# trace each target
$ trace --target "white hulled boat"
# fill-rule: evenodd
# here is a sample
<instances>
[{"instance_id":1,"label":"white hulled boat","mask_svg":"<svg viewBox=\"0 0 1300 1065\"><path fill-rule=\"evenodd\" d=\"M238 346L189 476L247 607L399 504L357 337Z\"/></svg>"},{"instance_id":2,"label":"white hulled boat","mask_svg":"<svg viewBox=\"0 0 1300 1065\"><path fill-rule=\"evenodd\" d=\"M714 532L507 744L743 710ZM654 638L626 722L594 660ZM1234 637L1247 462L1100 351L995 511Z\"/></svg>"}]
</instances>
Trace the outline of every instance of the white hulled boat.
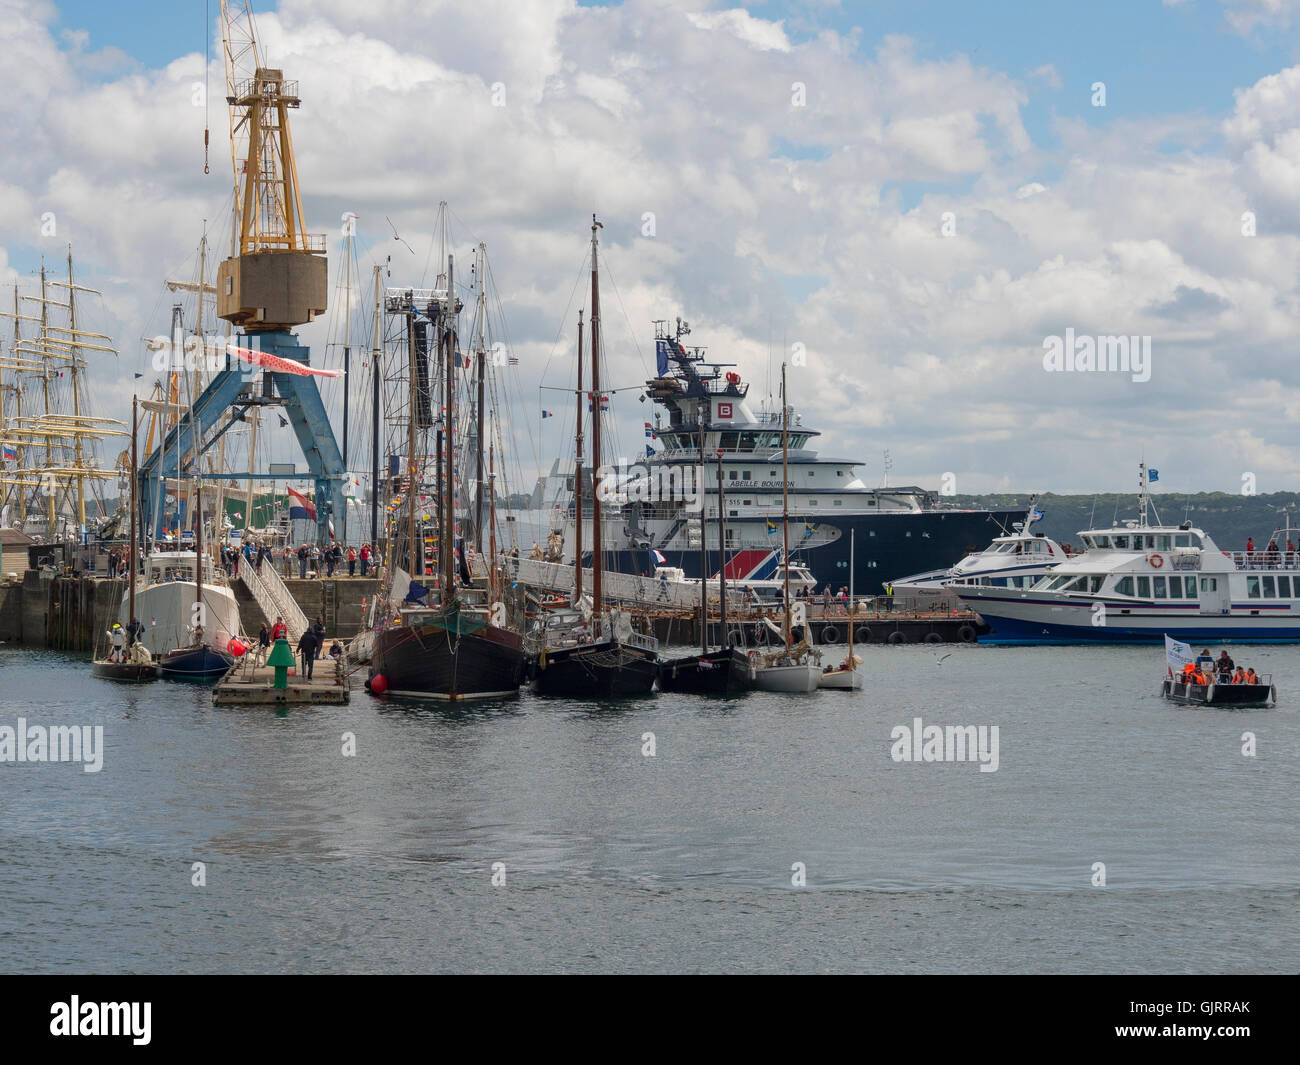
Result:
<instances>
[{"instance_id":1,"label":"white hulled boat","mask_svg":"<svg viewBox=\"0 0 1300 1065\"><path fill-rule=\"evenodd\" d=\"M1252 642L1300 642L1300 552L1278 548L1245 552L1223 551L1205 531L1186 522L1176 526L1148 523L1147 470L1141 465L1138 521L1080 532L1085 550L1062 561L1030 588L958 585L954 590L963 603L980 614L993 630L982 642L1029 643L1160 642L1165 634L1193 643Z\"/></svg>"}]
</instances>

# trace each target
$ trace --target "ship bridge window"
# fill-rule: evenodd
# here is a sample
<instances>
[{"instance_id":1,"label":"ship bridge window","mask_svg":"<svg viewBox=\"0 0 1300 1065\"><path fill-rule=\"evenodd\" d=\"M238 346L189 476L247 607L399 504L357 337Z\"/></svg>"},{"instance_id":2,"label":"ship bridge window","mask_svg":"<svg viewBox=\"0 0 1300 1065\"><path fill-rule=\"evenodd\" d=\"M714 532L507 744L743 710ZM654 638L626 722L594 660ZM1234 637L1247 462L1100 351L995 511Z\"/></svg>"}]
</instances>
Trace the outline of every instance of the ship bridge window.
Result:
<instances>
[{"instance_id":1,"label":"ship bridge window","mask_svg":"<svg viewBox=\"0 0 1300 1065\"><path fill-rule=\"evenodd\" d=\"M1155 537L1155 549L1158 551L1169 551L1171 548L1171 536L1167 534L1162 534Z\"/></svg>"},{"instance_id":2,"label":"ship bridge window","mask_svg":"<svg viewBox=\"0 0 1300 1065\"><path fill-rule=\"evenodd\" d=\"M1101 549L1110 549L1110 537L1105 535L1098 535L1095 539L1096 546Z\"/></svg>"},{"instance_id":3,"label":"ship bridge window","mask_svg":"<svg viewBox=\"0 0 1300 1065\"><path fill-rule=\"evenodd\" d=\"M719 433L719 446L725 450L737 450L740 433L733 431Z\"/></svg>"},{"instance_id":4,"label":"ship bridge window","mask_svg":"<svg viewBox=\"0 0 1300 1065\"><path fill-rule=\"evenodd\" d=\"M1121 550L1129 550L1129 536L1125 535L1118 535L1114 537L1112 546L1116 549Z\"/></svg>"},{"instance_id":5,"label":"ship bridge window","mask_svg":"<svg viewBox=\"0 0 1300 1065\"><path fill-rule=\"evenodd\" d=\"M1091 537L1084 535L1081 539L1085 549L1090 549L1094 546L1094 542Z\"/></svg>"},{"instance_id":6,"label":"ship bridge window","mask_svg":"<svg viewBox=\"0 0 1300 1065\"><path fill-rule=\"evenodd\" d=\"M1114 589L1114 595L1132 597L1134 593L1134 586L1133 577L1127 575L1116 582Z\"/></svg>"},{"instance_id":7,"label":"ship bridge window","mask_svg":"<svg viewBox=\"0 0 1300 1065\"><path fill-rule=\"evenodd\" d=\"M1191 536L1184 534L1179 534L1174 537L1174 547L1191 547Z\"/></svg>"}]
</instances>

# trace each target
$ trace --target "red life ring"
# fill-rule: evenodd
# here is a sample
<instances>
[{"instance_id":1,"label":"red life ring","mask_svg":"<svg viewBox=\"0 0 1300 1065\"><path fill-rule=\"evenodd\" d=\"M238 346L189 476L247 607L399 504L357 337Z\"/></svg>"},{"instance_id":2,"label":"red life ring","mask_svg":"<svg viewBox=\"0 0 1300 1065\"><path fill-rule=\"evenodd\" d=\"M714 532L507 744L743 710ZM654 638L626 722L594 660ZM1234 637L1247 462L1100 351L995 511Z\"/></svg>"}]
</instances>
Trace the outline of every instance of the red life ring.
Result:
<instances>
[{"instance_id":1,"label":"red life ring","mask_svg":"<svg viewBox=\"0 0 1300 1065\"><path fill-rule=\"evenodd\" d=\"M1153 553L1148 556L1147 560L1152 567L1157 569L1163 567L1164 559L1159 553Z\"/></svg>"}]
</instances>

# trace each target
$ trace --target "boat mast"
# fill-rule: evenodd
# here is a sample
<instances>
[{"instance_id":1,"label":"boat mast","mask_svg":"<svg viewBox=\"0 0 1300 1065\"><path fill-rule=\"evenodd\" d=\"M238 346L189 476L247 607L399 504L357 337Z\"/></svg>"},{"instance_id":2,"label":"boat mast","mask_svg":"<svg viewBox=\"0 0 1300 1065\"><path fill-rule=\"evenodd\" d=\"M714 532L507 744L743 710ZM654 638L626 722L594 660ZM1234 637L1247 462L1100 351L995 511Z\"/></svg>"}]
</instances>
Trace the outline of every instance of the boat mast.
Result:
<instances>
[{"instance_id":1,"label":"boat mast","mask_svg":"<svg viewBox=\"0 0 1300 1065\"><path fill-rule=\"evenodd\" d=\"M730 646L727 623L727 594L725 572L727 562L725 544L725 519L726 509L723 482L722 448L717 448L717 474L719 515L718 520L719 546L719 575L721 636L720 645L723 651L727 651Z\"/></svg>"},{"instance_id":2,"label":"boat mast","mask_svg":"<svg viewBox=\"0 0 1300 1065\"><path fill-rule=\"evenodd\" d=\"M705 439L704 406L708 399L702 399L699 406L698 424L699 472L699 484L701 491L700 524L700 574L701 596L701 643L702 653L707 655L709 648L708 634L707 589L707 548L706 525L706 508L703 501L703 487L706 470L705 461Z\"/></svg>"},{"instance_id":3,"label":"boat mast","mask_svg":"<svg viewBox=\"0 0 1300 1065\"><path fill-rule=\"evenodd\" d=\"M440 567L444 572L441 587L444 608L448 608L455 602L455 581L456 575L454 562L455 544L455 444L454 425L455 419L456 327L454 279L454 258L450 253L447 257L447 301L443 334L446 351L444 364L445 382L445 432L444 451L446 462L444 489L439 500L445 512L440 531L443 539L442 563Z\"/></svg>"},{"instance_id":4,"label":"boat mast","mask_svg":"<svg viewBox=\"0 0 1300 1065\"><path fill-rule=\"evenodd\" d=\"M343 407L342 457L345 474L349 469L349 415L351 328L350 324L351 292L352 225L348 224L346 235L345 266L344 350ZM340 538L346 545L348 537L347 519L348 515L347 497L345 496L340 528Z\"/></svg>"},{"instance_id":5,"label":"boat mast","mask_svg":"<svg viewBox=\"0 0 1300 1065\"><path fill-rule=\"evenodd\" d=\"M80 384L79 363L79 349L75 346L79 338L76 323L75 300L76 287L74 282L72 252L69 243L67 254L69 324L73 346L71 350L71 372L74 415L76 419L75 426L74 461L78 471L77 478L77 501L80 530L84 530L86 521L85 508L85 478L82 472L83 462L83 446L79 388Z\"/></svg>"},{"instance_id":6,"label":"boat mast","mask_svg":"<svg viewBox=\"0 0 1300 1065\"><path fill-rule=\"evenodd\" d=\"M597 247L597 228L601 226L593 213L592 235L592 309L590 322L591 332L592 402L593 413L592 444L593 495L592 502L593 548L593 616L600 616L602 591L602 554L601 505L596 485L601 458L601 396L599 382L599 301Z\"/></svg>"},{"instance_id":7,"label":"boat mast","mask_svg":"<svg viewBox=\"0 0 1300 1065\"><path fill-rule=\"evenodd\" d=\"M584 397L582 388L583 374L583 313L581 308L578 313L578 360L576 435L576 454L574 498L575 502L575 591L572 604L575 608L581 600L583 592L583 570L582 566L583 544L582 526L583 518L582 467L583 459L583 403Z\"/></svg>"},{"instance_id":8,"label":"boat mast","mask_svg":"<svg viewBox=\"0 0 1300 1065\"><path fill-rule=\"evenodd\" d=\"M408 510L408 571L413 578L416 574L415 559L416 457L415 453L416 433L416 416L418 379L416 361L418 357L415 340L415 314L407 314L407 328L410 401L408 411L408 438L407 442L408 468L407 498Z\"/></svg>"},{"instance_id":9,"label":"boat mast","mask_svg":"<svg viewBox=\"0 0 1300 1065\"><path fill-rule=\"evenodd\" d=\"M851 669L855 668L853 658L853 634L855 619L855 600L854 596L855 584L854 574L855 554L855 530L851 529L850 550L850 579L848 613L848 648L849 656L848 663Z\"/></svg>"},{"instance_id":10,"label":"boat mast","mask_svg":"<svg viewBox=\"0 0 1300 1065\"><path fill-rule=\"evenodd\" d=\"M129 545L128 560L129 590L128 625L134 624L135 619L136 576L138 571L137 554L137 499L138 451L138 398L133 394L132 410L131 463Z\"/></svg>"},{"instance_id":11,"label":"boat mast","mask_svg":"<svg viewBox=\"0 0 1300 1065\"><path fill-rule=\"evenodd\" d=\"M380 368L382 339L381 298L381 265L375 264L374 269L374 291L372 365L372 393L371 400L372 412L371 509L371 553L377 551L379 542L378 529L379 455Z\"/></svg>"},{"instance_id":12,"label":"boat mast","mask_svg":"<svg viewBox=\"0 0 1300 1065\"><path fill-rule=\"evenodd\" d=\"M786 390L786 366L783 362L781 379L782 421L782 505L784 588L783 592L785 645L789 647L792 641L789 578L788 495L788 417L789 409Z\"/></svg>"},{"instance_id":13,"label":"boat mast","mask_svg":"<svg viewBox=\"0 0 1300 1065\"><path fill-rule=\"evenodd\" d=\"M489 482L488 486L489 494L489 564L488 568L489 586L489 602L496 602L496 554L495 485L494 445L490 443L489 448Z\"/></svg>"},{"instance_id":14,"label":"boat mast","mask_svg":"<svg viewBox=\"0 0 1300 1065\"><path fill-rule=\"evenodd\" d=\"M483 440L485 421L484 409L485 371L484 328L486 312L484 264L485 254L485 243L479 242L477 269L478 275L478 305L476 309L476 360L477 382L475 519L474 523L476 551L481 555L483 547L483 523L484 455Z\"/></svg>"}]
</instances>

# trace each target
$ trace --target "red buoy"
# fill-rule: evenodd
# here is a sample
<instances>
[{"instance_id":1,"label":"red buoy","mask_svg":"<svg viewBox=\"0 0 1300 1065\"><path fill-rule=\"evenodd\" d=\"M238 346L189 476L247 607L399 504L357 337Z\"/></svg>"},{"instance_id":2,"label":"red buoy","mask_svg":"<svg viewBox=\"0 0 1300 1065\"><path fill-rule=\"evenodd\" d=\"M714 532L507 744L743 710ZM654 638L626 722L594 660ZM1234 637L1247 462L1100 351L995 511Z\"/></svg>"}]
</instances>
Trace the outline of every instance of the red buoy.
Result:
<instances>
[{"instance_id":1,"label":"red buoy","mask_svg":"<svg viewBox=\"0 0 1300 1065\"><path fill-rule=\"evenodd\" d=\"M369 686L372 693L378 695L382 695L387 689L387 682L386 677L382 674L376 674L370 678Z\"/></svg>"}]
</instances>

